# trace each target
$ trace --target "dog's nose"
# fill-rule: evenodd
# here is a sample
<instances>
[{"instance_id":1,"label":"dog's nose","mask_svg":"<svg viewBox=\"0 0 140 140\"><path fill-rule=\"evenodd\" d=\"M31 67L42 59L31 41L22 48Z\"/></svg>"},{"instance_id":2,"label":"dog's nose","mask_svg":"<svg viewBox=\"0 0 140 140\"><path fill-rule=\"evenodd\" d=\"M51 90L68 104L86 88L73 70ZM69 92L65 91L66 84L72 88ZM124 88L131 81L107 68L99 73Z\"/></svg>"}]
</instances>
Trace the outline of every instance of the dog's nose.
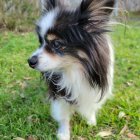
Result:
<instances>
[{"instance_id":1,"label":"dog's nose","mask_svg":"<svg viewBox=\"0 0 140 140\"><path fill-rule=\"evenodd\" d=\"M37 56L34 56L29 59L28 60L29 65L31 68L35 68L38 62L38 60Z\"/></svg>"}]
</instances>

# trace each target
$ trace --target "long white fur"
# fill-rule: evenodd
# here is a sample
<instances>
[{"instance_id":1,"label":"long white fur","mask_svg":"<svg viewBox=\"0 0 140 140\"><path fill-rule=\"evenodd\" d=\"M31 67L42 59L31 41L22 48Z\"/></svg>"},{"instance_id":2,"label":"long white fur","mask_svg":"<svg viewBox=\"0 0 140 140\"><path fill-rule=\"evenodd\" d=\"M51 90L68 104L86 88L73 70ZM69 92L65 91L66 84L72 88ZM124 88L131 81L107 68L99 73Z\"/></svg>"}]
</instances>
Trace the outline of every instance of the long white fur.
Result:
<instances>
[{"instance_id":1,"label":"long white fur","mask_svg":"<svg viewBox=\"0 0 140 140\"><path fill-rule=\"evenodd\" d=\"M37 23L37 24L40 28L40 34L43 38L45 36L46 32L54 26L55 21L57 14L59 10L59 8L56 8L50 11L46 14L41 17Z\"/></svg>"}]
</instances>

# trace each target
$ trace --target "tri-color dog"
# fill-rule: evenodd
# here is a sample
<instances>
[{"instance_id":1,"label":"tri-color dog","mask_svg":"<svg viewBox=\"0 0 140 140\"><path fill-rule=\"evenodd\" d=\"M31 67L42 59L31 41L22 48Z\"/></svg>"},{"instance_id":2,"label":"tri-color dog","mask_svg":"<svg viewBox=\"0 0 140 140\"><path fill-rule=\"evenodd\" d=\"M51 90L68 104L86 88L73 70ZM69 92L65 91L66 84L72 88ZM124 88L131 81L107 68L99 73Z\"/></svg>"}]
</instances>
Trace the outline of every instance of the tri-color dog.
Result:
<instances>
[{"instance_id":1,"label":"tri-color dog","mask_svg":"<svg viewBox=\"0 0 140 140\"><path fill-rule=\"evenodd\" d=\"M51 110L53 118L59 123L58 136L60 140L70 140L70 119L73 113L77 112L83 116L87 120L88 124L96 125L96 114L106 100L110 97L112 93L113 73L113 54L112 45L109 37L107 34L109 31L110 14L111 15L114 4L114 0L83 0L76 10L68 10L57 0L43 0L43 10L41 18L38 20L36 28L40 44L40 46L33 54L28 61L30 66L31 67L41 72L46 80L48 84L49 88L49 93L51 104Z\"/></svg>"}]
</instances>

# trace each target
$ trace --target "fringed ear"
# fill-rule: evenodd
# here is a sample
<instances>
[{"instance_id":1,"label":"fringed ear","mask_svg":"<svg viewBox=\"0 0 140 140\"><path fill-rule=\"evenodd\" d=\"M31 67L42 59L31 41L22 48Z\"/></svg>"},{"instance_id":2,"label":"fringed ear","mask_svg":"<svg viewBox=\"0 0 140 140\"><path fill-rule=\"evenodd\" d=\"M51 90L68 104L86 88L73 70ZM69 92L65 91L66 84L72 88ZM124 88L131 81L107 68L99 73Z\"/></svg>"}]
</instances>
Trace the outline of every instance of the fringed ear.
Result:
<instances>
[{"instance_id":1,"label":"fringed ear","mask_svg":"<svg viewBox=\"0 0 140 140\"><path fill-rule=\"evenodd\" d=\"M115 0L82 0L81 7L81 12L84 12L88 10L89 11L95 12L99 12L100 13L101 12L105 14L109 14L108 15L113 11L114 3L115 5Z\"/></svg>"},{"instance_id":2,"label":"fringed ear","mask_svg":"<svg viewBox=\"0 0 140 140\"><path fill-rule=\"evenodd\" d=\"M57 1L55 0L41 0L41 3L42 13L47 12L53 9L57 6Z\"/></svg>"},{"instance_id":3,"label":"fringed ear","mask_svg":"<svg viewBox=\"0 0 140 140\"><path fill-rule=\"evenodd\" d=\"M98 29L99 27L101 30L101 27L107 25L105 24L109 21L109 17L112 11L113 11L114 3L115 5L115 0L82 0L81 7L80 5L81 16L79 20L79 24L82 26L86 26L87 28L87 26L91 29L93 27Z\"/></svg>"},{"instance_id":4,"label":"fringed ear","mask_svg":"<svg viewBox=\"0 0 140 140\"><path fill-rule=\"evenodd\" d=\"M82 0L58 0L60 5L62 6L60 7L66 11L75 11L79 6Z\"/></svg>"},{"instance_id":5,"label":"fringed ear","mask_svg":"<svg viewBox=\"0 0 140 140\"><path fill-rule=\"evenodd\" d=\"M106 0L106 2L104 4L104 10L107 14L111 14L114 9L115 1L116 0Z\"/></svg>"}]
</instances>

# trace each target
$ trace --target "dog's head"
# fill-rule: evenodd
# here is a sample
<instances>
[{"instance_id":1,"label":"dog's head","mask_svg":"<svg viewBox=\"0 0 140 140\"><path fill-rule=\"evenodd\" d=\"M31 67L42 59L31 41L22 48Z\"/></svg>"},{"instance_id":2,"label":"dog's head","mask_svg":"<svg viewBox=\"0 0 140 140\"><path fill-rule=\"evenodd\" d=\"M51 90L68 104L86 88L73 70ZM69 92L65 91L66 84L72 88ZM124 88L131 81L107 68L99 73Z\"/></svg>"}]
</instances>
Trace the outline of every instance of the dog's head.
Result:
<instances>
[{"instance_id":1,"label":"dog's head","mask_svg":"<svg viewBox=\"0 0 140 140\"><path fill-rule=\"evenodd\" d=\"M108 31L106 27L108 23L110 14L111 14L115 0L83 0L76 10L68 10L63 6L62 2L58 2L57 0L43 0L43 10L41 18L37 21L36 29L40 43L40 47L36 50L28 61L31 67L38 70L42 72L51 71L63 71L69 69L74 66L74 67L78 67L86 73L91 79L91 83L102 84L100 83L104 77L104 75L107 71L106 65L108 65L108 55L107 43L104 39L103 34Z\"/></svg>"}]
</instances>

